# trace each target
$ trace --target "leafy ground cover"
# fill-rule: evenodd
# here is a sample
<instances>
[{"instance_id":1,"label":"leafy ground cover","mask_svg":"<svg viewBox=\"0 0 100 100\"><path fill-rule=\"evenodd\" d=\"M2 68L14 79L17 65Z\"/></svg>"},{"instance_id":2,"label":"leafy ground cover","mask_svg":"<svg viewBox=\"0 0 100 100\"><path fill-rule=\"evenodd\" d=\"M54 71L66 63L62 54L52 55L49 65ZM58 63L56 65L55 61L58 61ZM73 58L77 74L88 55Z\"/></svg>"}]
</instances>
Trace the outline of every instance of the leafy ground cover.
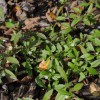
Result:
<instances>
[{"instance_id":1,"label":"leafy ground cover","mask_svg":"<svg viewBox=\"0 0 100 100\"><path fill-rule=\"evenodd\" d=\"M0 100L11 100L100 100L100 11L100 1L98 0L39 0L1 0L0 3L0 95Z\"/></svg>"}]
</instances>

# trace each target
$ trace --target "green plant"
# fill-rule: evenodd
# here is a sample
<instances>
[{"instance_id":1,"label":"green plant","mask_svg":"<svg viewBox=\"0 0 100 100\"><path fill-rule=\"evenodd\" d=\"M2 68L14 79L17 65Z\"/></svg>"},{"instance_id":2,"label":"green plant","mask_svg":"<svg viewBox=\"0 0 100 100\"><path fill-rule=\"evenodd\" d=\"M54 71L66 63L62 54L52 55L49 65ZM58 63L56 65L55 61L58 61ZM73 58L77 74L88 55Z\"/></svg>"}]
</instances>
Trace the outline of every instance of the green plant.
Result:
<instances>
[{"instance_id":1,"label":"green plant","mask_svg":"<svg viewBox=\"0 0 100 100\"><path fill-rule=\"evenodd\" d=\"M0 84L2 80L2 77L9 77L12 79L17 79L18 71L16 71L20 68L24 68L23 73L27 73L27 74L32 76L36 75L35 81L37 85L43 88L47 89L47 91L43 98L43 100L49 100L52 96L53 93L56 93L55 100L66 100L64 99L72 100L73 97L77 98L79 100L79 99L75 94L75 92L80 91L84 85L83 81L89 77L93 76L92 77L96 76L100 78L100 71L98 70L100 65L100 30L96 29L91 29L88 34L81 30L77 33L78 27L78 25L83 26L85 31L85 27L91 27L99 22L95 19L95 14L91 13L93 8L93 6L98 7L99 7L98 1L90 2L89 3L83 2L80 5L87 8L85 12L82 15L82 11L78 8L74 8L75 12L76 13L71 13L67 12L67 14L62 14L62 9L64 9L66 0L60 0L61 4L65 4L59 8L58 12L58 16L54 25L51 24L50 26L45 29L44 33L27 31L28 32L24 32L20 31L19 32L15 31L11 37L12 46L10 49L6 49L1 55L0 53L0 72L1 70L0 79ZM12 23L11 21L7 21L9 22L6 22L6 27L9 28L15 28L18 23ZM56 23L60 23L59 31L55 31L55 27L56 28L58 24ZM0 44L1 49L5 47L2 45L2 41L0 41L1 46ZM67 22L65 21L67 16L69 19ZM6 68L6 64L9 64L8 68ZM38 67L41 67L41 66L38 65L42 65L42 67L42 69ZM22 99L25 100L27 99Z\"/></svg>"}]
</instances>

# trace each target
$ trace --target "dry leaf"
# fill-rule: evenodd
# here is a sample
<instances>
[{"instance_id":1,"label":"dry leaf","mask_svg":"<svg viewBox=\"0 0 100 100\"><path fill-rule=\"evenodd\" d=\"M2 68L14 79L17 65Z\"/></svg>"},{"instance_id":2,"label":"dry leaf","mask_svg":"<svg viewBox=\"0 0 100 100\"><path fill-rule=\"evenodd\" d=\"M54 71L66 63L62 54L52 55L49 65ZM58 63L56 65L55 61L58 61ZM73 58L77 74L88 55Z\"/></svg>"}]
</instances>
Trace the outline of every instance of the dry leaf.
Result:
<instances>
[{"instance_id":1,"label":"dry leaf","mask_svg":"<svg viewBox=\"0 0 100 100\"><path fill-rule=\"evenodd\" d=\"M16 18L17 16L18 20L25 20L27 17L27 15L25 11L19 10L16 12Z\"/></svg>"},{"instance_id":2,"label":"dry leaf","mask_svg":"<svg viewBox=\"0 0 100 100\"><path fill-rule=\"evenodd\" d=\"M5 30L7 28L4 26L0 26L0 30L1 29Z\"/></svg>"},{"instance_id":3,"label":"dry leaf","mask_svg":"<svg viewBox=\"0 0 100 100\"><path fill-rule=\"evenodd\" d=\"M79 5L78 4L77 8L82 11L84 10L84 7Z\"/></svg>"},{"instance_id":4,"label":"dry leaf","mask_svg":"<svg viewBox=\"0 0 100 100\"><path fill-rule=\"evenodd\" d=\"M34 0L26 0L26 2L30 3L34 3Z\"/></svg>"},{"instance_id":5,"label":"dry leaf","mask_svg":"<svg viewBox=\"0 0 100 100\"><path fill-rule=\"evenodd\" d=\"M12 35L14 30L14 29L11 28L9 29L3 33L6 35Z\"/></svg>"},{"instance_id":6,"label":"dry leaf","mask_svg":"<svg viewBox=\"0 0 100 100\"><path fill-rule=\"evenodd\" d=\"M33 80L33 77L29 76L26 76L23 78L18 82L23 83L29 82Z\"/></svg>"},{"instance_id":7,"label":"dry leaf","mask_svg":"<svg viewBox=\"0 0 100 100\"><path fill-rule=\"evenodd\" d=\"M84 7L79 5L78 4L78 0L75 1L74 0L70 7L71 10L75 12L76 14L80 14L80 12L76 12L75 9L76 8L77 8L81 11L85 10L84 9Z\"/></svg>"},{"instance_id":8,"label":"dry leaf","mask_svg":"<svg viewBox=\"0 0 100 100\"><path fill-rule=\"evenodd\" d=\"M17 5L13 8L13 12L16 12L22 9L21 8L19 5Z\"/></svg>"},{"instance_id":9,"label":"dry leaf","mask_svg":"<svg viewBox=\"0 0 100 100\"><path fill-rule=\"evenodd\" d=\"M56 14L57 10L57 7L53 7L51 10L52 12Z\"/></svg>"},{"instance_id":10,"label":"dry leaf","mask_svg":"<svg viewBox=\"0 0 100 100\"><path fill-rule=\"evenodd\" d=\"M45 61L44 59L39 65L39 69L42 70L47 70L48 68L48 66L50 62L50 60Z\"/></svg>"},{"instance_id":11,"label":"dry leaf","mask_svg":"<svg viewBox=\"0 0 100 100\"><path fill-rule=\"evenodd\" d=\"M17 15L15 16L19 19L17 20L25 20L27 17L27 15L25 11L22 11L21 7L19 6L21 5L17 5L13 8L13 12Z\"/></svg>"},{"instance_id":12,"label":"dry leaf","mask_svg":"<svg viewBox=\"0 0 100 100\"><path fill-rule=\"evenodd\" d=\"M49 9L48 10L46 13L46 17L49 22L54 22L57 17L56 15L57 7L53 7L55 8Z\"/></svg>"},{"instance_id":13,"label":"dry leaf","mask_svg":"<svg viewBox=\"0 0 100 100\"><path fill-rule=\"evenodd\" d=\"M33 28L38 25L38 20L39 22L40 17L36 17L34 18L30 18L25 20L25 27L21 28L24 29L29 29Z\"/></svg>"},{"instance_id":14,"label":"dry leaf","mask_svg":"<svg viewBox=\"0 0 100 100\"><path fill-rule=\"evenodd\" d=\"M100 96L100 87L93 82L90 84L90 85L89 89L91 94L95 97L96 97Z\"/></svg>"},{"instance_id":15,"label":"dry leaf","mask_svg":"<svg viewBox=\"0 0 100 100\"><path fill-rule=\"evenodd\" d=\"M73 1L70 7L70 9L72 9L78 5L78 1L76 0L77 1Z\"/></svg>"}]
</instances>

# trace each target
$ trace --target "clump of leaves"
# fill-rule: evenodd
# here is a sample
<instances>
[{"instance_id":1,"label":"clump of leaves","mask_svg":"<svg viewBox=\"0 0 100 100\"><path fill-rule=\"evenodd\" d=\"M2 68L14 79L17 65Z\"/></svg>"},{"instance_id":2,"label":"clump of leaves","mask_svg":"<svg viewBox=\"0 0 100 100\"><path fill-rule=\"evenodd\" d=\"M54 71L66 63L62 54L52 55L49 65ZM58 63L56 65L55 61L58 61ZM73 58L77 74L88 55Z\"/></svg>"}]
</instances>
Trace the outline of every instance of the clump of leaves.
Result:
<instances>
[{"instance_id":1,"label":"clump of leaves","mask_svg":"<svg viewBox=\"0 0 100 100\"><path fill-rule=\"evenodd\" d=\"M1 78L0 82L2 81L2 77L6 76L11 78L12 79L17 79L18 71L18 69L22 67L24 69L23 73L26 73L32 76L34 75L36 76L35 81L37 84L39 86L47 89L47 91L43 98L43 100L48 100L52 98L52 94L56 93L55 100L62 100L76 98L80 99L74 94L79 91L80 91L85 84L84 85L84 81L88 78L86 77L92 77L96 76L100 79L100 70L98 70L100 65L100 30L96 29L97 28L90 30L88 34L80 32L73 34L74 31L77 30L77 25L81 25L90 27L91 27L98 22L95 18L95 15L91 13L93 9L94 5L98 7L99 7L99 5L96 1L92 2L88 2L90 3L82 2L80 5L85 8L86 6L86 11L82 15L82 10L84 10L77 7L73 8L75 12L69 13L68 11L67 16L61 12L64 7L63 7L59 9L55 24L50 26L45 29L46 34L38 32L32 32L28 31L26 34L25 32L14 32L14 33L11 37L12 45L13 43L12 49L8 50L5 50L3 54L0 55L0 62L1 68L0 66L1 71L0 78ZM17 25L10 22L6 22L6 27L9 28L13 28ZM62 6L67 0L60 0ZM55 31L56 26L57 27L61 29L59 31ZM7 69L6 64L10 64L9 65ZM1 45L2 49L3 47L2 42ZM68 17L68 19L65 18ZM65 21L68 20L67 22Z\"/></svg>"}]
</instances>

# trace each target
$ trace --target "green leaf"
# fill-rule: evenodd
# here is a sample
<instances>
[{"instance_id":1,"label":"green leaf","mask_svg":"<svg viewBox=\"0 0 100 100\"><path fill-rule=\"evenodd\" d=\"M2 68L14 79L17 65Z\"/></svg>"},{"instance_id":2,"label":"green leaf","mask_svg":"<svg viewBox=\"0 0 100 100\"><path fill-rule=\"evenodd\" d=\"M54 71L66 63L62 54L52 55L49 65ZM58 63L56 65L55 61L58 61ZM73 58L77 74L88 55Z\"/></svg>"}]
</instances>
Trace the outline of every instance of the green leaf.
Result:
<instances>
[{"instance_id":1,"label":"green leaf","mask_svg":"<svg viewBox=\"0 0 100 100\"><path fill-rule=\"evenodd\" d=\"M46 87L44 83L43 84L42 80L37 77L36 79L35 77L35 81L40 87L44 87L45 88Z\"/></svg>"},{"instance_id":2,"label":"green leaf","mask_svg":"<svg viewBox=\"0 0 100 100\"><path fill-rule=\"evenodd\" d=\"M75 65L71 62L68 62L68 66L72 69L75 69Z\"/></svg>"},{"instance_id":3,"label":"green leaf","mask_svg":"<svg viewBox=\"0 0 100 100\"><path fill-rule=\"evenodd\" d=\"M59 16L58 16L56 20L59 21L64 21L66 18L67 17Z\"/></svg>"},{"instance_id":4,"label":"green leaf","mask_svg":"<svg viewBox=\"0 0 100 100\"><path fill-rule=\"evenodd\" d=\"M23 100L21 98L17 98L17 100Z\"/></svg>"},{"instance_id":5,"label":"green leaf","mask_svg":"<svg viewBox=\"0 0 100 100\"><path fill-rule=\"evenodd\" d=\"M7 57L7 59L6 57L7 61L14 64L18 64L19 66L19 61L14 57Z\"/></svg>"},{"instance_id":6,"label":"green leaf","mask_svg":"<svg viewBox=\"0 0 100 100\"><path fill-rule=\"evenodd\" d=\"M19 40L22 36L22 35L19 31L16 35L15 31L11 38L11 42L12 40L14 43L15 46Z\"/></svg>"},{"instance_id":7,"label":"green leaf","mask_svg":"<svg viewBox=\"0 0 100 100\"><path fill-rule=\"evenodd\" d=\"M60 0L60 3L63 4L68 0Z\"/></svg>"},{"instance_id":8,"label":"green leaf","mask_svg":"<svg viewBox=\"0 0 100 100\"><path fill-rule=\"evenodd\" d=\"M72 29L69 27L63 30L61 30L61 33L64 34L69 34L67 33L71 32Z\"/></svg>"},{"instance_id":9,"label":"green leaf","mask_svg":"<svg viewBox=\"0 0 100 100\"><path fill-rule=\"evenodd\" d=\"M59 93L63 95L66 95L67 93L65 85L61 84L55 86L55 90Z\"/></svg>"},{"instance_id":10,"label":"green leaf","mask_svg":"<svg viewBox=\"0 0 100 100\"><path fill-rule=\"evenodd\" d=\"M100 30L96 29L93 30L91 35L95 38L100 38Z\"/></svg>"},{"instance_id":11,"label":"green leaf","mask_svg":"<svg viewBox=\"0 0 100 100\"><path fill-rule=\"evenodd\" d=\"M69 17L74 19L76 16L76 14L74 13L70 13Z\"/></svg>"},{"instance_id":12,"label":"green leaf","mask_svg":"<svg viewBox=\"0 0 100 100\"><path fill-rule=\"evenodd\" d=\"M2 80L0 76L0 84L2 84Z\"/></svg>"},{"instance_id":13,"label":"green leaf","mask_svg":"<svg viewBox=\"0 0 100 100\"><path fill-rule=\"evenodd\" d=\"M72 21L71 26L71 27L75 26L81 19L82 18L76 18Z\"/></svg>"},{"instance_id":14,"label":"green leaf","mask_svg":"<svg viewBox=\"0 0 100 100\"><path fill-rule=\"evenodd\" d=\"M81 45L79 45L80 48L82 53L84 54L87 53L86 49Z\"/></svg>"},{"instance_id":15,"label":"green leaf","mask_svg":"<svg viewBox=\"0 0 100 100\"><path fill-rule=\"evenodd\" d=\"M79 55L79 52L74 48L73 47L73 51L76 57L80 56Z\"/></svg>"},{"instance_id":16,"label":"green leaf","mask_svg":"<svg viewBox=\"0 0 100 100\"><path fill-rule=\"evenodd\" d=\"M75 7L74 6L74 11L78 13L81 13L82 12L79 8Z\"/></svg>"},{"instance_id":17,"label":"green leaf","mask_svg":"<svg viewBox=\"0 0 100 100\"><path fill-rule=\"evenodd\" d=\"M50 98L53 92L53 89L52 89L47 92L45 94L43 98L43 100L50 100Z\"/></svg>"},{"instance_id":18,"label":"green leaf","mask_svg":"<svg viewBox=\"0 0 100 100\"><path fill-rule=\"evenodd\" d=\"M60 53L62 51L62 47L58 42L57 44L57 48Z\"/></svg>"},{"instance_id":19,"label":"green leaf","mask_svg":"<svg viewBox=\"0 0 100 100\"><path fill-rule=\"evenodd\" d=\"M14 72L9 71L11 70L5 69L5 71L6 75L7 75L12 79L16 80L18 78L12 73Z\"/></svg>"},{"instance_id":20,"label":"green leaf","mask_svg":"<svg viewBox=\"0 0 100 100\"><path fill-rule=\"evenodd\" d=\"M7 28L14 28L15 26L16 25L11 22L7 22L5 23Z\"/></svg>"},{"instance_id":21,"label":"green leaf","mask_svg":"<svg viewBox=\"0 0 100 100\"><path fill-rule=\"evenodd\" d=\"M83 83L79 83L75 85L73 89L73 91L78 91L83 87Z\"/></svg>"},{"instance_id":22,"label":"green leaf","mask_svg":"<svg viewBox=\"0 0 100 100\"><path fill-rule=\"evenodd\" d=\"M89 68L87 68L87 69L91 75L97 75L98 74L97 70L91 67Z\"/></svg>"},{"instance_id":23,"label":"green leaf","mask_svg":"<svg viewBox=\"0 0 100 100\"><path fill-rule=\"evenodd\" d=\"M2 7L0 5L0 21L4 21L5 20L4 16L4 12Z\"/></svg>"},{"instance_id":24,"label":"green leaf","mask_svg":"<svg viewBox=\"0 0 100 100\"><path fill-rule=\"evenodd\" d=\"M87 11L88 14L90 14L93 8L93 3L91 3Z\"/></svg>"},{"instance_id":25,"label":"green leaf","mask_svg":"<svg viewBox=\"0 0 100 100\"><path fill-rule=\"evenodd\" d=\"M96 67L100 66L100 59L96 60L95 61L91 63L91 67Z\"/></svg>"},{"instance_id":26,"label":"green leaf","mask_svg":"<svg viewBox=\"0 0 100 100\"><path fill-rule=\"evenodd\" d=\"M23 67L25 67L28 71L28 69L32 69L32 65L31 65L30 61L27 61L22 63Z\"/></svg>"},{"instance_id":27,"label":"green leaf","mask_svg":"<svg viewBox=\"0 0 100 100\"><path fill-rule=\"evenodd\" d=\"M68 81L67 75L66 74L62 67L60 66L58 61L59 60L55 59L56 67L57 65L57 70L60 74L62 78L66 81Z\"/></svg>"},{"instance_id":28,"label":"green leaf","mask_svg":"<svg viewBox=\"0 0 100 100\"><path fill-rule=\"evenodd\" d=\"M81 82L84 78L85 80L85 74L82 72L80 72L79 82Z\"/></svg>"},{"instance_id":29,"label":"green leaf","mask_svg":"<svg viewBox=\"0 0 100 100\"><path fill-rule=\"evenodd\" d=\"M96 38L95 37L94 44L96 46L100 46L100 39Z\"/></svg>"},{"instance_id":30,"label":"green leaf","mask_svg":"<svg viewBox=\"0 0 100 100\"><path fill-rule=\"evenodd\" d=\"M100 0L96 1L96 7L100 9L100 5L99 1Z\"/></svg>"},{"instance_id":31,"label":"green leaf","mask_svg":"<svg viewBox=\"0 0 100 100\"><path fill-rule=\"evenodd\" d=\"M89 4L90 3L84 2L83 2L79 5L82 6L87 7Z\"/></svg>"},{"instance_id":32,"label":"green leaf","mask_svg":"<svg viewBox=\"0 0 100 100\"><path fill-rule=\"evenodd\" d=\"M57 69L60 74L64 79L65 80L67 81L67 76L65 72L62 67L58 66Z\"/></svg>"},{"instance_id":33,"label":"green leaf","mask_svg":"<svg viewBox=\"0 0 100 100\"><path fill-rule=\"evenodd\" d=\"M37 33L38 36L42 39L46 40L48 38L42 33Z\"/></svg>"},{"instance_id":34,"label":"green leaf","mask_svg":"<svg viewBox=\"0 0 100 100\"><path fill-rule=\"evenodd\" d=\"M56 96L55 100L68 100L69 96L60 94L59 92Z\"/></svg>"},{"instance_id":35,"label":"green leaf","mask_svg":"<svg viewBox=\"0 0 100 100\"><path fill-rule=\"evenodd\" d=\"M85 25L86 25L90 26L91 24L88 18L84 18L83 20Z\"/></svg>"},{"instance_id":36,"label":"green leaf","mask_svg":"<svg viewBox=\"0 0 100 100\"><path fill-rule=\"evenodd\" d=\"M51 78L54 80L59 80L60 77L61 79L61 75L59 74L53 74L55 75Z\"/></svg>"},{"instance_id":37,"label":"green leaf","mask_svg":"<svg viewBox=\"0 0 100 100\"><path fill-rule=\"evenodd\" d=\"M86 43L87 47L87 51L95 51L93 46L91 42L88 42Z\"/></svg>"},{"instance_id":38,"label":"green leaf","mask_svg":"<svg viewBox=\"0 0 100 100\"><path fill-rule=\"evenodd\" d=\"M95 56L93 55L91 55L88 53L84 54L79 58L83 58L88 61L94 59Z\"/></svg>"},{"instance_id":39,"label":"green leaf","mask_svg":"<svg viewBox=\"0 0 100 100\"><path fill-rule=\"evenodd\" d=\"M31 98L24 98L21 100L34 100Z\"/></svg>"},{"instance_id":40,"label":"green leaf","mask_svg":"<svg viewBox=\"0 0 100 100\"><path fill-rule=\"evenodd\" d=\"M52 45L51 50L53 52L57 51L56 50L56 49L55 45Z\"/></svg>"}]
</instances>

